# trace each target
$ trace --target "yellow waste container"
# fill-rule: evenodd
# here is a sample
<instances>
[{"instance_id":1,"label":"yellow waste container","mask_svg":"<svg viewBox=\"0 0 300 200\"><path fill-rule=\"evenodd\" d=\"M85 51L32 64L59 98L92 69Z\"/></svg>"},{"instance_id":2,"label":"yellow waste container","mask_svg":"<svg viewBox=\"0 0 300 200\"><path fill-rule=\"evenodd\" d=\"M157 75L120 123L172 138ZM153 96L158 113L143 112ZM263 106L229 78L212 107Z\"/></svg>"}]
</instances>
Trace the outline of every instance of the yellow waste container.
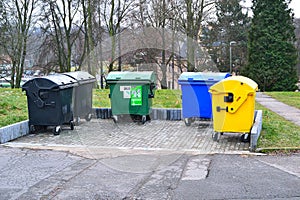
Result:
<instances>
[{"instance_id":1,"label":"yellow waste container","mask_svg":"<svg viewBox=\"0 0 300 200\"><path fill-rule=\"evenodd\" d=\"M258 89L257 83L250 79L246 77L242 76L233 76L220 81L212 86L211 86L209 91L212 95L213 129L214 127L213 140L219 140L219 133L223 134L223 132L232 132L243 133L242 140L248 141L247 139L248 133L250 133L252 126L254 122L255 104L255 96ZM244 138L246 133L247 138Z\"/></svg>"}]
</instances>

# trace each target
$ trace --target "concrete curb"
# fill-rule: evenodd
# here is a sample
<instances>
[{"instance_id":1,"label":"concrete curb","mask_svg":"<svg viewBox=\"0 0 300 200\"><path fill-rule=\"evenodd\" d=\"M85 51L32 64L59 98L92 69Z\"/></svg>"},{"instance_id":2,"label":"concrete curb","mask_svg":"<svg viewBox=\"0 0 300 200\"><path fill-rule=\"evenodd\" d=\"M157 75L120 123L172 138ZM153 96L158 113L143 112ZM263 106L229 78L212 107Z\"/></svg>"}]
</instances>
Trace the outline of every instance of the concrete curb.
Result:
<instances>
[{"instance_id":1,"label":"concrete curb","mask_svg":"<svg viewBox=\"0 0 300 200\"><path fill-rule=\"evenodd\" d=\"M182 109L178 108L179 109L173 108L166 109L160 108L153 108L151 113L150 118L154 120L182 120Z\"/></svg>"},{"instance_id":2,"label":"concrete curb","mask_svg":"<svg viewBox=\"0 0 300 200\"><path fill-rule=\"evenodd\" d=\"M102 119L108 119L112 117L112 115L111 108L93 108L93 112L95 113L95 116L98 120L99 118Z\"/></svg>"},{"instance_id":3,"label":"concrete curb","mask_svg":"<svg viewBox=\"0 0 300 200\"><path fill-rule=\"evenodd\" d=\"M262 127L262 110L256 110L255 116L255 120L251 130L250 139L250 145L249 149L252 153L253 152L255 151L257 147L257 143L258 139L260 136L261 131Z\"/></svg>"},{"instance_id":4,"label":"concrete curb","mask_svg":"<svg viewBox=\"0 0 300 200\"><path fill-rule=\"evenodd\" d=\"M13 124L0 128L0 144L5 143L7 142L23 136L28 134L29 133L29 129L28 120L27 120Z\"/></svg>"},{"instance_id":5,"label":"concrete curb","mask_svg":"<svg viewBox=\"0 0 300 200\"><path fill-rule=\"evenodd\" d=\"M181 108L152 108L152 113L151 111L150 118L153 120L181 120L182 118L182 112ZM112 115L111 108L94 108L94 111L96 118L104 119L108 119L112 117Z\"/></svg>"}]
</instances>

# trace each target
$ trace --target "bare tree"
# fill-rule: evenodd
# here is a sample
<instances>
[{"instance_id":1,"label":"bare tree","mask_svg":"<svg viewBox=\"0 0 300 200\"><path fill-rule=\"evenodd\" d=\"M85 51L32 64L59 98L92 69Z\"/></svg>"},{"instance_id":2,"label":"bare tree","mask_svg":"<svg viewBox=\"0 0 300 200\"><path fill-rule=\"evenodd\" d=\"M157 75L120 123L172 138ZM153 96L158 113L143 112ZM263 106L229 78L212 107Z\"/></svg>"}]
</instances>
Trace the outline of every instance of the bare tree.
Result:
<instances>
[{"instance_id":1,"label":"bare tree","mask_svg":"<svg viewBox=\"0 0 300 200\"><path fill-rule=\"evenodd\" d=\"M11 78L10 82L12 88L19 88L20 86L22 75L24 71L24 65L25 59L27 52L27 43L29 35L29 31L33 22L33 15L37 4L37 0L10 0L8 1L4 1L1 3L2 15L0 23L1 30L0 43L5 53L9 56L12 61Z\"/></svg>"},{"instance_id":2,"label":"bare tree","mask_svg":"<svg viewBox=\"0 0 300 200\"><path fill-rule=\"evenodd\" d=\"M166 33L166 29L170 27L172 21L174 17L173 2L172 0L139 0L138 9L135 9L132 13L132 20L135 20L138 26L143 27L154 27L160 34L160 38L157 40L161 41L162 45L161 49L156 49L155 52L152 50L150 51L148 50L147 56L151 58L152 62L157 63L161 70L162 74L161 81L160 79L162 89L167 89L167 78L166 74L167 70L167 66L171 59L175 55L172 53L166 53L166 41L165 37ZM157 54L160 54L161 60L157 60ZM173 27L170 28L173 29ZM149 58L146 59L149 60ZM134 22L133 25L134 27Z\"/></svg>"},{"instance_id":3,"label":"bare tree","mask_svg":"<svg viewBox=\"0 0 300 200\"><path fill-rule=\"evenodd\" d=\"M177 9L176 13L178 13L178 24L183 32L186 34L187 38L187 58L188 62L187 65L188 71L195 71L196 67L196 57L195 57L197 53L196 51L197 47L195 45L195 41L198 41L199 37L199 33L201 29L202 23L205 18L205 12L209 13L211 8L212 9L215 2L215 0L178 0L176 9Z\"/></svg>"},{"instance_id":4,"label":"bare tree","mask_svg":"<svg viewBox=\"0 0 300 200\"><path fill-rule=\"evenodd\" d=\"M55 44L55 52L57 56L58 60L58 64L61 72L71 71L72 59L72 49L75 42L80 32L82 26L82 22L78 18L80 15L79 10L81 5L79 0L66 0L58 1L48 0L44 0L42 9L43 13L43 29L45 32L45 34L51 35Z\"/></svg>"},{"instance_id":5,"label":"bare tree","mask_svg":"<svg viewBox=\"0 0 300 200\"><path fill-rule=\"evenodd\" d=\"M162 89L167 89L167 85L166 72L167 71L166 64L166 56L165 45L166 47L165 40L165 32L166 24L168 20L167 18L170 11L168 9L166 0L158 1L160 0L151 0L151 4L153 9L151 15L149 12L148 14L148 18L153 27L160 28L161 28L162 47L161 52L161 62L160 66L162 73L161 85Z\"/></svg>"},{"instance_id":6,"label":"bare tree","mask_svg":"<svg viewBox=\"0 0 300 200\"><path fill-rule=\"evenodd\" d=\"M98 1L88 0L81 0L82 9L83 21L84 44L83 54L82 55L82 60L86 60L86 61L88 72L94 75L95 75L96 72L93 69L91 65L91 59L95 57L91 55L93 52L95 41L94 43L93 31L94 27L93 26L92 19L94 15L95 11L96 3L98 3Z\"/></svg>"},{"instance_id":7,"label":"bare tree","mask_svg":"<svg viewBox=\"0 0 300 200\"><path fill-rule=\"evenodd\" d=\"M109 65L109 71L113 71L113 63L114 59L116 56L116 46L117 42L120 46L120 41L115 41L122 38L117 38L117 34L121 34L121 27L124 20L128 14L129 13L133 10L135 3L134 5L134 0L123 1L121 0L104 0L104 1L102 5L103 16L102 14L103 21L108 31L109 35L111 39L111 62ZM118 70L121 71L121 55L118 55L119 59L119 63ZM121 54L121 52L118 53Z\"/></svg>"}]
</instances>

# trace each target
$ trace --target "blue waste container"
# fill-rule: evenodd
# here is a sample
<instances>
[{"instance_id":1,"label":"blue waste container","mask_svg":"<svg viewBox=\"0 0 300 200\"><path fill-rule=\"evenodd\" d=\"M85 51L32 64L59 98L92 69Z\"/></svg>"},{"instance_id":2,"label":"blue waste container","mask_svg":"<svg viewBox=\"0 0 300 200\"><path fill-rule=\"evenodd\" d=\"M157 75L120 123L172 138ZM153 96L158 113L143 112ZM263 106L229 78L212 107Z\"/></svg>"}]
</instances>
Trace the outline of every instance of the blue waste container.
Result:
<instances>
[{"instance_id":1,"label":"blue waste container","mask_svg":"<svg viewBox=\"0 0 300 200\"><path fill-rule=\"evenodd\" d=\"M228 73L215 73L193 72L183 72L178 79L178 83L180 84L182 93L182 114L184 121L187 126L190 126L193 121L197 118L206 119L212 119L212 110L211 95L208 91L211 86L221 80L226 78L231 75Z\"/></svg>"}]
</instances>

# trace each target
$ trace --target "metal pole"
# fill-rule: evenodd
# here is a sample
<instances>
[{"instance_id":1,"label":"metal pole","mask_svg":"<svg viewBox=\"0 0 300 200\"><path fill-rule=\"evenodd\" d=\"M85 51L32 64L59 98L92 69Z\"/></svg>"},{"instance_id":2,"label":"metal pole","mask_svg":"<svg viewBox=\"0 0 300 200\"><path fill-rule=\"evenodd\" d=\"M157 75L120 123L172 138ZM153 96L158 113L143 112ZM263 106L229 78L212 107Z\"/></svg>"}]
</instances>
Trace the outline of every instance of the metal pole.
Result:
<instances>
[{"instance_id":1,"label":"metal pole","mask_svg":"<svg viewBox=\"0 0 300 200\"><path fill-rule=\"evenodd\" d=\"M237 43L234 41L230 41L229 46L229 55L230 59L229 57L230 61L230 75L232 72L232 45Z\"/></svg>"},{"instance_id":2,"label":"metal pole","mask_svg":"<svg viewBox=\"0 0 300 200\"><path fill-rule=\"evenodd\" d=\"M174 35L175 27L173 27L173 19L171 19L172 33L172 89L174 89L174 64L175 66L174 59L174 55L175 57L174 50L174 37L175 37Z\"/></svg>"},{"instance_id":3,"label":"metal pole","mask_svg":"<svg viewBox=\"0 0 300 200\"><path fill-rule=\"evenodd\" d=\"M230 61L230 75L232 72L232 54L231 43L230 41L229 48L229 55L230 59L229 57Z\"/></svg>"}]
</instances>

